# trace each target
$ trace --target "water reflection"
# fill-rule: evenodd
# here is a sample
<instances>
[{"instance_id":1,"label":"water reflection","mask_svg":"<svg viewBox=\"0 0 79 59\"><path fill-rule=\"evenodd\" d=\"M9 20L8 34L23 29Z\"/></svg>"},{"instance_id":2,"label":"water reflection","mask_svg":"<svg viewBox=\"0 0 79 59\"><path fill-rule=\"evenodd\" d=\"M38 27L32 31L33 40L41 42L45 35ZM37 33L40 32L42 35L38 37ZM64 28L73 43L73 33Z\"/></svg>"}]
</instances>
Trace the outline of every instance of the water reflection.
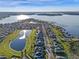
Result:
<instances>
[{"instance_id":1,"label":"water reflection","mask_svg":"<svg viewBox=\"0 0 79 59\"><path fill-rule=\"evenodd\" d=\"M70 15L56 16L46 16L42 15L44 16L40 15L41 16L37 15L28 15L30 17L28 18L32 18L40 20L51 22L55 22L61 26L63 27L63 25L65 29L69 32L74 35L79 36L79 30L78 32L79 28L79 15ZM17 16L11 16L2 20L0 20L0 23L8 23L17 22L18 21L16 17ZM50 20L51 21L49 21L49 20ZM27 15L26 15L26 16L27 16Z\"/></svg>"},{"instance_id":2,"label":"water reflection","mask_svg":"<svg viewBox=\"0 0 79 59\"><path fill-rule=\"evenodd\" d=\"M26 38L30 35L31 31L32 30L22 30L17 38L18 39L13 40L10 44L10 47L14 50L18 51L22 51L24 48L26 44Z\"/></svg>"}]
</instances>

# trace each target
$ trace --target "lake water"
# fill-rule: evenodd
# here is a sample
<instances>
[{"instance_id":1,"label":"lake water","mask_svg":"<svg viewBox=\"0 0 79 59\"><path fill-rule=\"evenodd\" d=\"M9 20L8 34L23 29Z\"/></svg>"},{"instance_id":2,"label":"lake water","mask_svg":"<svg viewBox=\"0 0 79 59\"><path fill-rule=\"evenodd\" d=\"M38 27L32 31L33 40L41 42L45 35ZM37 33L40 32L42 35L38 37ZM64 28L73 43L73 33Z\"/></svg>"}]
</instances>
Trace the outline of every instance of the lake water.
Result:
<instances>
[{"instance_id":1,"label":"lake water","mask_svg":"<svg viewBox=\"0 0 79 59\"><path fill-rule=\"evenodd\" d=\"M31 31L32 30L22 30L19 34L17 38L10 43L10 47L14 50L19 51L21 51L25 48L26 42L27 37L30 35Z\"/></svg>"},{"instance_id":2,"label":"lake water","mask_svg":"<svg viewBox=\"0 0 79 59\"><path fill-rule=\"evenodd\" d=\"M50 22L54 22L59 25L63 27L70 33L73 35L77 36L78 38L79 36L79 15L70 15L56 16L52 16L38 15L26 15L30 17L28 18L32 18L36 19ZM9 22L7 23L17 22L18 21L16 16L11 16L2 20L0 20L0 23L6 23Z\"/></svg>"}]
</instances>

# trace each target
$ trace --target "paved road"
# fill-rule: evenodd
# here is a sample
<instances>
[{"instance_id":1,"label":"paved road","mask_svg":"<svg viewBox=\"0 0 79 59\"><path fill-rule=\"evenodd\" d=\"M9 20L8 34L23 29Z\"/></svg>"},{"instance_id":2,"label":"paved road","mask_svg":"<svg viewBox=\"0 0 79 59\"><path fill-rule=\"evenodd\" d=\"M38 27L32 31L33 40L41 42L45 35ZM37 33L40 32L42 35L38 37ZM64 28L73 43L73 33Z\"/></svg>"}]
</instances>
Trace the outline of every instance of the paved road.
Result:
<instances>
[{"instance_id":1,"label":"paved road","mask_svg":"<svg viewBox=\"0 0 79 59\"><path fill-rule=\"evenodd\" d=\"M74 54L73 53L71 57L73 58L71 59L79 59L79 56L78 56Z\"/></svg>"},{"instance_id":2,"label":"paved road","mask_svg":"<svg viewBox=\"0 0 79 59\"><path fill-rule=\"evenodd\" d=\"M48 59L55 59L52 51L52 47L51 49L52 45L47 41L49 41L48 37L46 33L46 30L43 24L42 26L44 37L45 44L47 55L48 53Z\"/></svg>"}]
</instances>

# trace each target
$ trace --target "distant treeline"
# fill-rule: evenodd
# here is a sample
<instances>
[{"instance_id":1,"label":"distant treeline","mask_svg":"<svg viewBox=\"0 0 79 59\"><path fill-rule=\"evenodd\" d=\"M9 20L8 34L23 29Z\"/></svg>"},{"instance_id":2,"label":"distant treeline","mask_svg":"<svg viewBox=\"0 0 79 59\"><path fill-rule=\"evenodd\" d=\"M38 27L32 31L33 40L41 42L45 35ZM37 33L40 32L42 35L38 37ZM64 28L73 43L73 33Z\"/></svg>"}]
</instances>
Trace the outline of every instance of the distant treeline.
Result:
<instances>
[{"instance_id":1,"label":"distant treeline","mask_svg":"<svg viewBox=\"0 0 79 59\"><path fill-rule=\"evenodd\" d=\"M15 15L40 15L53 16L61 16L65 14L70 15L79 15L79 12L0 12L0 21L1 19L1 18L10 17L8 16Z\"/></svg>"}]
</instances>

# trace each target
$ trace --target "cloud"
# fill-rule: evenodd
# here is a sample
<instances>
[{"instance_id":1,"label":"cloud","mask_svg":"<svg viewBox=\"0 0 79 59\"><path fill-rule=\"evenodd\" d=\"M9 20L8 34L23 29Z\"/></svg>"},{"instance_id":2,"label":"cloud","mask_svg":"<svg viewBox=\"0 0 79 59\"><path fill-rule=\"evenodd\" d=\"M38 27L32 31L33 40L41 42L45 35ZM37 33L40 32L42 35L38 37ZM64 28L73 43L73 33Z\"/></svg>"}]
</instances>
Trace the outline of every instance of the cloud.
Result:
<instances>
[{"instance_id":1,"label":"cloud","mask_svg":"<svg viewBox=\"0 0 79 59\"><path fill-rule=\"evenodd\" d=\"M4 0L0 0L0 8L1 6L4 7L11 7L12 5L12 7L25 6L59 6L68 5L72 5L79 4L79 1L78 3L79 0L7 0L8 1Z\"/></svg>"},{"instance_id":2,"label":"cloud","mask_svg":"<svg viewBox=\"0 0 79 59\"><path fill-rule=\"evenodd\" d=\"M7 10L7 11L9 10L9 11L13 11L13 10L16 11L16 10L19 10L19 11L25 11L25 10L60 10L61 9L64 10L64 7L69 7L68 9L70 10L71 7L74 10L74 6L79 6L79 0L0 0L0 10L6 9L4 11ZM63 7L61 8L61 7ZM70 7L69 6L70 6ZM65 9L66 9L66 8Z\"/></svg>"}]
</instances>

